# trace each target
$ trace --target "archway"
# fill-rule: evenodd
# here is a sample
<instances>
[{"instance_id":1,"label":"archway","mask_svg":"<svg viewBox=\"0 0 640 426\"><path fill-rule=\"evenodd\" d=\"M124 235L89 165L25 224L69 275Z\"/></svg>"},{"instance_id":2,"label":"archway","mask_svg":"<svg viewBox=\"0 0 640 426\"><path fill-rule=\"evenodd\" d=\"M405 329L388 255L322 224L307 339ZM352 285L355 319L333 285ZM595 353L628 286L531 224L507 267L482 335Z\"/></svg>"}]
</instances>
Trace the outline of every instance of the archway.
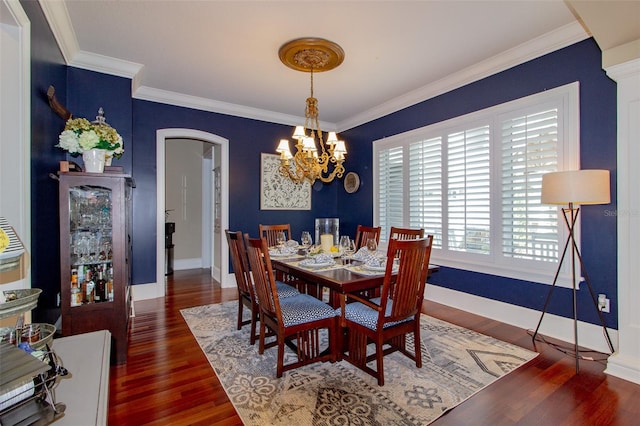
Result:
<instances>
[{"instance_id":1,"label":"archway","mask_svg":"<svg viewBox=\"0 0 640 426\"><path fill-rule=\"evenodd\" d=\"M214 144L220 146L220 169L221 191L220 195L221 201L220 227L224 230L228 228L228 219L229 181L228 177L229 167L229 151L228 140L217 135L193 129L173 128L169 129L159 129L156 133L157 172L156 173L157 197L157 229L156 280L158 287L156 293L158 297L164 296L164 265L165 251L163 242L165 233L164 223L165 219L165 148L167 139L192 139ZM231 280L228 270L228 250L221 250L220 275L221 287L232 287L236 284ZM220 240L219 246L224 247L226 243Z\"/></svg>"}]
</instances>

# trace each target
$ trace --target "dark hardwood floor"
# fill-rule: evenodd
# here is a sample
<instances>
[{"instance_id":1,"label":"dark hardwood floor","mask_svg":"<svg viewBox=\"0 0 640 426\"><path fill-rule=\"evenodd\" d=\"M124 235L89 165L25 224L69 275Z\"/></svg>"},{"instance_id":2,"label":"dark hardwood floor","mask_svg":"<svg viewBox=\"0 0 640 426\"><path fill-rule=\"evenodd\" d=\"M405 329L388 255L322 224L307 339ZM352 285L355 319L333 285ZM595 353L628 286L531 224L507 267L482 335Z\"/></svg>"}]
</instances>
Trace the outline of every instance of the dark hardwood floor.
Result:
<instances>
[{"instance_id":1,"label":"dark hardwood floor","mask_svg":"<svg viewBox=\"0 0 640 426\"><path fill-rule=\"evenodd\" d=\"M208 277L208 270L175 271L167 281L166 298L135 302L136 317L132 319L127 364L110 368L109 425L242 425L240 420L204 355L197 345L179 311L183 308L237 299L236 289L223 289ZM433 423L437 426L462 425L640 425L640 385L603 374L604 362L581 361L581 372L576 376L574 359L543 343L534 348L526 330L430 302L424 302L424 312L441 319L541 353L537 358L473 396Z\"/></svg>"}]
</instances>

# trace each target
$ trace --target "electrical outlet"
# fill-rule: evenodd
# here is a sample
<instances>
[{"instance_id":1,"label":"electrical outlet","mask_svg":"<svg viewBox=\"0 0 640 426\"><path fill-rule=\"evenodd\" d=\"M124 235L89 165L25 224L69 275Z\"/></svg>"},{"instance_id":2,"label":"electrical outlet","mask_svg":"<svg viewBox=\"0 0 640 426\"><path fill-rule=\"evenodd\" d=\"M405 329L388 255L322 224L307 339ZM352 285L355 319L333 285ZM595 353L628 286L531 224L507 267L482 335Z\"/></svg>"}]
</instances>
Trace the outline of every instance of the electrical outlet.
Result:
<instances>
[{"instance_id":1,"label":"electrical outlet","mask_svg":"<svg viewBox=\"0 0 640 426\"><path fill-rule=\"evenodd\" d=\"M610 312L610 299L607 298L605 294L599 294L598 297L598 308L601 312L608 313Z\"/></svg>"}]
</instances>

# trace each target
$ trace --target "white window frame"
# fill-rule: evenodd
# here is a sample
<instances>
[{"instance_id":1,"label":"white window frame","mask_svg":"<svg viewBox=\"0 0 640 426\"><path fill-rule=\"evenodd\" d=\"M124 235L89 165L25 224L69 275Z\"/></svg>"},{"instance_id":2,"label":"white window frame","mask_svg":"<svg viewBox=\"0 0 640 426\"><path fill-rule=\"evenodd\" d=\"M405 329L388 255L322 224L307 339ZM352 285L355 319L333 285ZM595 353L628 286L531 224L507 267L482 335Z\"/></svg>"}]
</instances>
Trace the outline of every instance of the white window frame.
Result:
<instances>
[{"instance_id":1,"label":"white window frame","mask_svg":"<svg viewBox=\"0 0 640 426\"><path fill-rule=\"evenodd\" d=\"M373 142L373 184L374 224L380 227L379 172L378 159L380 152L395 147L403 147L403 223L392 225L409 227L409 148L412 143L437 137L483 124L489 124L491 128L490 153L491 175L490 194L491 254L481 254L441 250L434 247L431 258L433 264L488 274L548 284L552 284L559 262L548 262L503 257L499 249L501 245L501 182L500 155L501 141L499 135L500 117L517 111L538 107L544 104L553 103L559 106L558 127L558 171L579 169L580 143L579 94L579 82L574 82L569 84L424 127L381 139ZM568 232L562 215L562 209L558 207L558 250L561 257ZM558 278L557 285L570 288L572 284L569 263L565 262ZM580 248L580 226L579 221L576 225L576 242ZM388 235L381 235L381 242L386 242Z\"/></svg>"}]
</instances>

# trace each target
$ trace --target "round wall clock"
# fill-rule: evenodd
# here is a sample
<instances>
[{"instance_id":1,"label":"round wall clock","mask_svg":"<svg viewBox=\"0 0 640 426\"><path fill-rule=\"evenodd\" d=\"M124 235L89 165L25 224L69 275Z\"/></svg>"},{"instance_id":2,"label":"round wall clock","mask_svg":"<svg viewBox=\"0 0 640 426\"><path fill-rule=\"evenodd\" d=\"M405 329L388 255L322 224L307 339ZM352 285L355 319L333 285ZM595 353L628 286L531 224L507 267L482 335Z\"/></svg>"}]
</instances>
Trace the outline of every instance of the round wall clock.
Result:
<instances>
[{"instance_id":1,"label":"round wall clock","mask_svg":"<svg viewBox=\"0 0 640 426\"><path fill-rule=\"evenodd\" d=\"M358 174L354 172L350 172L346 174L344 181L344 188L347 193L352 193L356 192L359 188L360 184L360 179Z\"/></svg>"}]
</instances>

